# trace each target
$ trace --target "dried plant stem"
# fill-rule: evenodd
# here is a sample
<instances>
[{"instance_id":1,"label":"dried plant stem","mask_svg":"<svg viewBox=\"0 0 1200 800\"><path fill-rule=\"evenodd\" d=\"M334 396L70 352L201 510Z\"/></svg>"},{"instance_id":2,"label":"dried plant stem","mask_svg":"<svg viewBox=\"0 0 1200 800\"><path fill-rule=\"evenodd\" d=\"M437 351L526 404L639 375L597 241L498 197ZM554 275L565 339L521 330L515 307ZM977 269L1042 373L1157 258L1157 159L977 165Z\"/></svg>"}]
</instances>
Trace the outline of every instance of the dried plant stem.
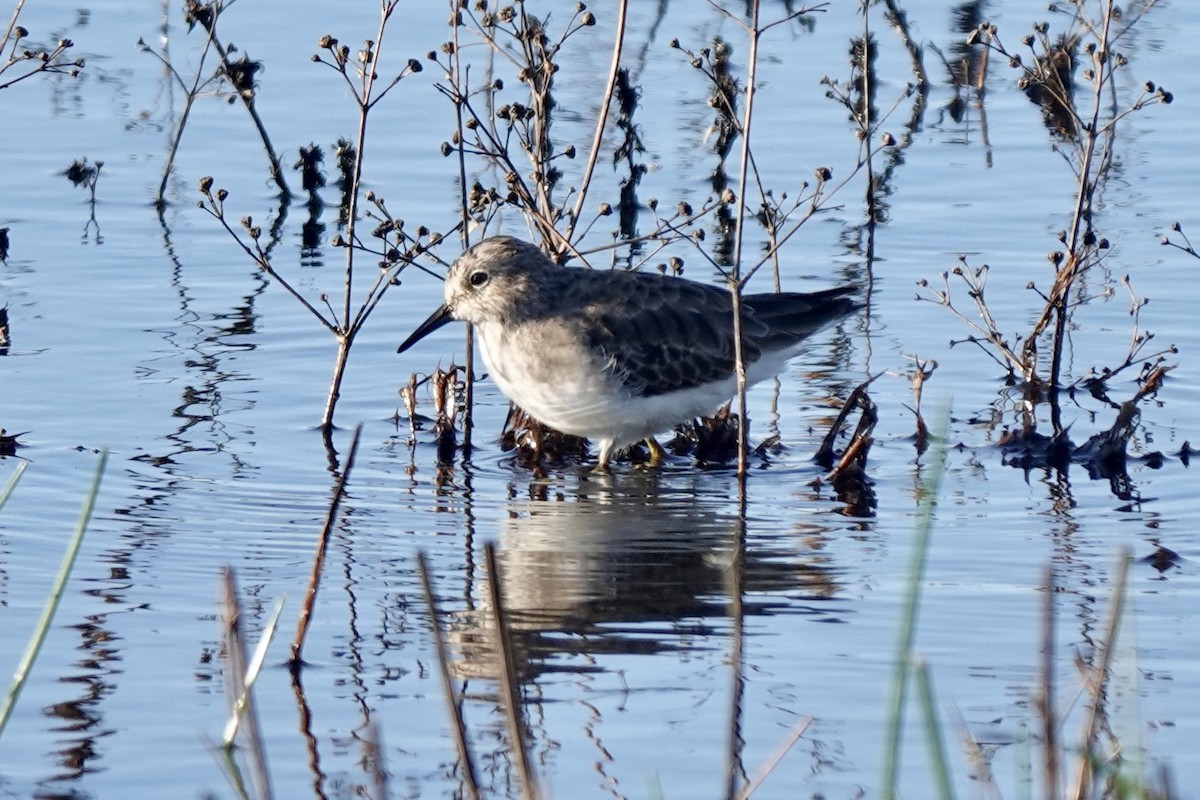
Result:
<instances>
[{"instance_id":1,"label":"dried plant stem","mask_svg":"<svg viewBox=\"0 0 1200 800\"><path fill-rule=\"evenodd\" d=\"M0 38L0 42L7 43L12 37L13 32L25 4L25 0L17 0L4 36Z\"/></svg>"},{"instance_id":2,"label":"dried plant stem","mask_svg":"<svg viewBox=\"0 0 1200 800\"><path fill-rule=\"evenodd\" d=\"M226 568L223 575L222 588L223 629L226 658L225 681L226 691L233 714L241 716L241 725L248 743L246 749L258 800L267 800L272 797L270 776L252 692L249 688L245 646L240 624L241 612L235 577L232 569ZM232 741L227 741L224 748L231 770L236 770L236 764L232 762L231 753ZM240 776L235 771L230 773L240 780Z\"/></svg>"},{"instance_id":3,"label":"dried plant stem","mask_svg":"<svg viewBox=\"0 0 1200 800\"><path fill-rule=\"evenodd\" d=\"M1093 666L1085 687L1092 697L1085 719L1083 737L1081 745L1082 756L1079 760L1079 769L1073 791L1068 795L1076 800L1084 800L1089 794L1097 760L1093 750L1103 716L1104 696L1108 682L1109 672L1124 609L1128 573L1131 558L1128 551L1122 551L1113 585L1106 624L1103 637L1100 641L1100 658Z\"/></svg>"},{"instance_id":4,"label":"dried plant stem","mask_svg":"<svg viewBox=\"0 0 1200 800\"><path fill-rule=\"evenodd\" d=\"M504 610L494 544L488 543L485 547L485 564L497 675L499 684L501 702L505 715L510 747L515 757L522 794L525 800L536 800L539 796L537 785L527 751L520 718L520 699L518 695L516 670L508 624Z\"/></svg>"},{"instance_id":5,"label":"dried plant stem","mask_svg":"<svg viewBox=\"0 0 1200 800\"><path fill-rule=\"evenodd\" d=\"M618 5L612 58L605 90L600 100L598 118L589 154L581 180L574 208L568 219L564 239L571 240L581 215L600 150L609 110L617 81L623 47L628 7L628 0L620 0Z\"/></svg>"},{"instance_id":6,"label":"dried plant stem","mask_svg":"<svg viewBox=\"0 0 1200 800\"><path fill-rule=\"evenodd\" d=\"M155 202L157 210L161 212L166 208L166 188L173 170L174 161L177 155L192 108L198 97L201 84L204 82L202 78L204 63L214 43L214 25L206 29L206 37L191 87L186 86L177 71L168 62L164 61L164 66L176 80L184 91L183 105L165 161Z\"/></svg>"},{"instance_id":7,"label":"dried plant stem","mask_svg":"<svg viewBox=\"0 0 1200 800\"><path fill-rule=\"evenodd\" d=\"M2 509L12 494L17 484L30 463L26 461L20 461L16 467L8 482L0 493L0 509Z\"/></svg>"},{"instance_id":8,"label":"dried plant stem","mask_svg":"<svg viewBox=\"0 0 1200 800\"><path fill-rule=\"evenodd\" d=\"M1102 27L1096 34L1098 56L1094 56L1094 70L1091 119L1085 124L1079 125L1082 142L1077 191L1073 209L1071 225L1065 241L1066 253L1062 266L1058 270L1047 304L1027 339L1023 354L1029 370L1035 370L1036 340L1054 318L1054 331L1052 353L1048 383L1052 390L1059 388L1067 324L1070 293L1079 274L1085 269L1089 257L1082 241L1084 223L1096 186L1092 173L1097 143L1101 135L1111 136L1113 125L1105 125L1103 134L1099 122L1102 105L1102 93L1112 69L1109 36L1113 12L1113 0L1107 0L1103 14ZM1060 102L1074 113L1072 104L1064 97ZM1056 431L1061 430L1057 417L1054 421Z\"/></svg>"},{"instance_id":9,"label":"dried plant stem","mask_svg":"<svg viewBox=\"0 0 1200 800\"><path fill-rule=\"evenodd\" d=\"M733 321L734 363L737 392L737 405L739 418L737 472L740 479L747 475L748 440L749 420L747 416L747 379L742 328L741 265L746 210L745 195L751 167L750 138L757 73L758 42L762 32L759 26L760 1L753 0L751 11L751 23L747 30L749 37L749 52L747 57L745 97L741 131L740 165L734 218L735 228L731 273L729 277ZM739 488L745 484L739 480Z\"/></svg>"},{"instance_id":10,"label":"dried plant stem","mask_svg":"<svg viewBox=\"0 0 1200 800\"><path fill-rule=\"evenodd\" d=\"M380 19L369 62L361 66L360 84L355 96L359 111L347 211L343 311L336 333L338 351L335 360L321 426L328 433L333 429L333 419L351 347L359 328L375 305L367 302L353 321L351 306L353 294L354 259L358 243L357 230L357 218L366 140L368 117L374 105L395 83L389 84L377 98L374 93L377 76L377 65L382 49L388 22L399 0L385 0L381 4Z\"/></svg>"},{"instance_id":11,"label":"dried plant stem","mask_svg":"<svg viewBox=\"0 0 1200 800\"><path fill-rule=\"evenodd\" d=\"M314 608L328 545L348 479L355 462L362 431L361 422L355 430L343 469L337 480L318 541L306 594L299 616L296 633L291 646L290 666L294 673L299 670L302 664L302 649Z\"/></svg>"},{"instance_id":12,"label":"dried plant stem","mask_svg":"<svg viewBox=\"0 0 1200 800\"><path fill-rule=\"evenodd\" d=\"M462 451L464 459L469 459L472 448L475 372L474 326L468 322L465 326L464 361L465 374ZM466 140L463 103L456 100L454 106L458 144L456 148L460 188L460 239L463 251L470 245L470 222L465 145ZM459 31L461 26L451 23L453 50L450 56L453 69L452 82L455 87L463 86L463 78ZM458 12L458 0L449 0L451 19L456 21Z\"/></svg>"},{"instance_id":13,"label":"dried plant stem","mask_svg":"<svg viewBox=\"0 0 1200 800\"><path fill-rule=\"evenodd\" d=\"M465 723L462 713L461 699L452 682L445 642L440 623L440 616L429 573L427 559L423 550L417 553L417 565L429 617L432 636L442 684L442 691L451 723L451 729L459 756L466 795L471 800L479 800L478 782L474 761L470 750Z\"/></svg>"},{"instance_id":14,"label":"dried plant stem","mask_svg":"<svg viewBox=\"0 0 1200 800\"><path fill-rule=\"evenodd\" d=\"M101 482L108 458L108 451L104 450L101 454L92 483L83 505L75 530L68 543L57 575L34 630L18 664L0 710L0 736L2 734L26 683L33 665L48 633L71 573L98 496ZM22 471L19 467L5 491L7 496L14 486Z\"/></svg>"},{"instance_id":15,"label":"dried plant stem","mask_svg":"<svg viewBox=\"0 0 1200 800\"><path fill-rule=\"evenodd\" d=\"M795 744L803 736L813 719L811 715L804 715L788 732L750 780L737 795L738 800L748 800L751 796L774 770Z\"/></svg>"}]
</instances>

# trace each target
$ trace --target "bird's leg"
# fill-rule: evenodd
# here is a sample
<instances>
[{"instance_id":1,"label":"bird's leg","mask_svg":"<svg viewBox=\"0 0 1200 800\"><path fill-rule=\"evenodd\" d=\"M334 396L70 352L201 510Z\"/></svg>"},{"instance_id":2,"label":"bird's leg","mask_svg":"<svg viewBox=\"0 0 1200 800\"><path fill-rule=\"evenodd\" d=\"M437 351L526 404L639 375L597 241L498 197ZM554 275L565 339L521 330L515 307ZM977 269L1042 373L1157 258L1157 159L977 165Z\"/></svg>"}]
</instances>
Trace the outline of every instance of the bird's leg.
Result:
<instances>
[{"instance_id":1,"label":"bird's leg","mask_svg":"<svg viewBox=\"0 0 1200 800\"><path fill-rule=\"evenodd\" d=\"M657 468L661 466L666 457L666 453L663 447L652 437L647 437L644 442L649 452L649 457L646 465L651 468Z\"/></svg>"},{"instance_id":2,"label":"bird's leg","mask_svg":"<svg viewBox=\"0 0 1200 800\"><path fill-rule=\"evenodd\" d=\"M605 474L609 472L609 462L613 448L611 441L601 445L597 463L591 470L593 474Z\"/></svg>"}]
</instances>

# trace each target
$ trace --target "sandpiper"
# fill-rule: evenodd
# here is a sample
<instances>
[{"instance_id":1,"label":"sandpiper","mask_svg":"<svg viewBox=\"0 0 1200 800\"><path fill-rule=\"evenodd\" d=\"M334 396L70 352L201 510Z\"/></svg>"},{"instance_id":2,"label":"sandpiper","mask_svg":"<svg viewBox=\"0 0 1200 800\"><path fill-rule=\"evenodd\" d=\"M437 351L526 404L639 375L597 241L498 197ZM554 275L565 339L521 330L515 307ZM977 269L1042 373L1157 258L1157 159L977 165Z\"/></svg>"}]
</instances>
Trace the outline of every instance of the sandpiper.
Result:
<instances>
[{"instance_id":1,"label":"sandpiper","mask_svg":"<svg viewBox=\"0 0 1200 800\"><path fill-rule=\"evenodd\" d=\"M692 418L712 413L736 392L731 295L723 288L655 273L566 268L555 265L533 244L501 235L474 245L454 262L445 281L445 302L398 347L401 353L452 319L474 323L489 375L511 401L550 428L596 440L600 448L597 469L605 469L615 451ZM816 292L747 294L742 297L743 355L750 385L778 373L808 335L855 310L854 288L845 286Z\"/></svg>"}]
</instances>

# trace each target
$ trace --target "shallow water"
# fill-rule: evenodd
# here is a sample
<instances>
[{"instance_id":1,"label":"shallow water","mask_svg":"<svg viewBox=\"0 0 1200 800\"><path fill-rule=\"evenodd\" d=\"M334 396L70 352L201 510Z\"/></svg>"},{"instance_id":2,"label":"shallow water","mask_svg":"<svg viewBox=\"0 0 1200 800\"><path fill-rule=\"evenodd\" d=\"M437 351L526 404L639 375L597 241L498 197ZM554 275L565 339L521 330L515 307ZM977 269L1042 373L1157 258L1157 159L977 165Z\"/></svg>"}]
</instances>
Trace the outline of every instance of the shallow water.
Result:
<instances>
[{"instance_id":1,"label":"shallow water","mask_svg":"<svg viewBox=\"0 0 1200 800\"><path fill-rule=\"evenodd\" d=\"M931 668L959 790L971 785L955 729L959 718L989 753L1004 796L1019 794L1034 714L1044 570L1055 570L1056 660L1066 741L1081 725L1074 658L1102 634L1118 554L1134 556L1112 692L1113 728L1128 748L1171 767L1181 788L1200 779L1196 561L1200 553L1189 468L1175 453L1200 430L1191 258L1157 243L1176 219L1191 229L1196 156L1189 142L1200 90L1187 43L1200 33L1200 13L1185 3L1159 5L1120 45L1131 62L1122 93L1148 79L1166 84L1176 101L1131 115L1120 128L1114 170L1097 206L1098 225L1115 246L1086 289L1115 294L1077 309L1067 368L1074 377L1123 358L1133 327L1123 275L1149 300L1139 322L1180 353L1130 445L1129 485L1007 465L995 443L1020 409L991 360L961 340L968 329L943 308L913 301L917 281L954 267L959 254L992 266L988 305L1007 331L1025 330L1039 307L1024 285L1051 280L1045 256L1068 221L1075 186L1068 166L1005 65L995 60L985 106L954 122L942 63L927 45L929 104L915 126L903 101L888 128L907 143L887 177L886 213L867 265L860 178L784 250L784 286L800 289L871 280L868 309L820 335L780 380L750 393L753 439L777 432L785 448L753 467L743 513L732 472L676 461L658 473L622 468L602 477L571 466L536 480L495 444L508 404L486 380L477 387L478 445L470 460L439 476L432 438L395 421L399 385L462 352L462 330L451 325L400 357L394 348L441 297L439 282L407 272L355 343L333 438L342 457L357 421L365 434L332 542L297 693L282 665L337 471L316 429L334 357L333 339L294 300L258 272L215 221L195 208L197 179L208 174L232 193L227 206L268 226L279 214L258 139L240 105L206 96L192 112L161 219L152 203L182 96L155 60L132 46L139 36L157 45L164 15L171 58L186 75L201 52L173 6L31 2L20 19L39 42L69 36L88 62L79 79L35 78L0 92L0 227L10 228L0 299L9 309L12 343L0 362L0 425L21 436L30 467L0 520L0 666L14 665L42 604L102 447L113 450L91 527L46 646L0 744L0 794L13 797L234 796L210 751L224 724L217 586L223 566L237 570L247 630L255 637L277 597L287 596L282 627L256 691L276 797L348 797L373 780L364 764L369 722L379 726L391 796L450 796L460 789L414 555L428 552L483 784L500 796L519 796L485 643L484 544L495 543L515 640L534 769L549 797L720 795L731 741L742 769L751 777L805 716L813 720L755 797L878 795L887 696L922 487L937 459L914 451L910 355L939 361L922 405L932 425L949 409L946 451L916 643ZM738 27L708 7L661 3L632 11L625 56L643 92L638 120L647 146L641 200L704 202L713 168L707 86L669 41L695 49L723 36L739 69L746 53ZM858 149L844 108L824 98L821 75L845 76L847 42L862 29L849 3L820 13L813 31L792 23L765 35L754 152L763 173L792 194L821 165L849 175ZM351 135L356 121L339 78L308 60L322 33L353 42L376 34L375 5L237 3L223 20L228 40L264 63L257 106L289 166L298 147ZM454 121L427 68L377 107L368 139L367 182L409 224L447 230L457 217L457 167L438 152ZM850 389L870 377L880 417L868 465L877 504L869 517L847 514L810 458ZM564 51L554 135L586 149L610 52L611 8L595 3L599 24L574 36ZM309 298L340 296L341 251L300 252L307 210L296 202L282 220L275 262ZM420 58L446 37L443 5L408 3L384 43L386 59ZM906 4L916 40L947 52L962 36L940 3ZM911 77L895 35L876 18L882 110ZM902 778L906 796L928 796L931 779L918 716L910 706ZM1076 444L1113 424L1114 410L1082 395L1064 409ZM104 163L94 206L59 173L81 156ZM1018 3L987 8L1011 48L1038 18ZM602 156L593 201L614 200L618 178ZM731 594L729 562L744 536L744 592ZM730 666L736 634L731 597L741 599L742 670ZM336 230L336 191L319 218L326 244ZM1162 572L1146 560L1161 546L1180 556ZM684 249L689 278L715 277ZM1120 380L1114 398L1133 396L1134 382ZM569 186L583 158L562 164ZM502 229L527 234L513 214ZM0 458L0 482L17 462ZM608 240L602 221L589 242ZM1161 467L1139 457L1162 451Z\"/></svg>"}]
</instances>

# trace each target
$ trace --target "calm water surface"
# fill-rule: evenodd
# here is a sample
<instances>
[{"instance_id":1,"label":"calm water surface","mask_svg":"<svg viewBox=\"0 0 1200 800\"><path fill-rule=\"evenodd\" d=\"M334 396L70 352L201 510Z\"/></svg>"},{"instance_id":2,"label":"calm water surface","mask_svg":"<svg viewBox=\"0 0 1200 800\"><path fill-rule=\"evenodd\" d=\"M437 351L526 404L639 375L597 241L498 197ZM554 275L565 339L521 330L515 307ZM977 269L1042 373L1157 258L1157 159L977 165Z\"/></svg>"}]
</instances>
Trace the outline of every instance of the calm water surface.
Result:
<instances>
[{"instance_id":1,"label":"calm water surface","mask_svg":"<svg viewBox=\"0 0 1200 800\"><path fill-rule=\"evenodd\" d=\"M1044 570L1056 573L1056 659L1068 742L1081 726L1074 659L1101 635L1119 553L1135 556L1112 690L1112 726L1127 748L1172 767L1181 788L1200 781L1198 519L1189 467L1174 455L1200 432L1195 260L1157 244L1174 220L1195 228L1193 124L1200 114L1199 10L1185 2L1160 3L1120 44L1131 62L1119 94L1158 80L1176 96L1125 121L1096 221L1115 247L1087 291L1115 290L1077 311L1067 367L1074 377L1123 358L1133 329L1123 275L1149 300L1139 323L1180 350L1165 388L1144 407L1123 492L1075 467L1066 474L1007 467L995 443L1020 408L979 349L947 346L968 330L946 310L914 302L915 282L953 267L959 254L992 266L988 303L1007 331L1027 330L1039 307L1024 285L1050 281L1045 256L1068 221L1075 185L1068 165L1005 65L995 59L985 105L956 120L938 48L949 57L962 36L944 3L906 3L933 84L925 112L913 122L911 100L898 103L888 129L907 142L887 175L887 213L867 264L860 179L784 251L784 286L800 289L871 280L870 307L819 336L776 385L759 386L750 397L754 439L778 433L784 448L754 469L743 514L732 473L679 462L653 474L622 467L607 477L568 467L537 481L495 444L508 404L486 380L477 391L479 446L470 461L439 477L432 440L394 421L399 385L462 352L462 330L452 326L400 357L394 347L439 302L440 283L408 272L355 343L334 439L343 454L354 423L364 422L364 440L330 550L298 691L281 666L335 477L317 425L334 354L332 339L291 297L263 277L195 200L201 175L230 190L229 209L269 227L280 215L258 140L241 105L206 95L192 112L161 219L152 202L183 95L135 40L163 46L185 76L198 63L202 36L187 33L178 8L146 3L84 5L28 2L20 19L38 42L69 36L88 63L79 79L35 78L0 93L0 227L9 227L10 253L0 268L0 305L8 305L13 343L0 359L0 425L21 436L29 469L0 522L0 667L14 666L60 559L101 448L113 450L94 519L46 647L0 745L0 797L234 797L211 751L225 720L217 614L220 569L236 569L249 632L256 636L276 598L287 596L283 625L256 690L276 797L353 797L372 780L365 763L369 723L379 726L391 797L449 797L460 791L414 558L429 553L482 780L495 796L519 795L485 644L484 544L495 543L514 632L531 755L547 795L558 797L720 796L736 705L735 754L751 776L804 717L813 720L756 797L877 795L889 679L921 488L935 460L914 450L910 355L940 362L924 398L931 420L950 407L946 461L919 621L918 649L931 666L957 781L965 791L970 770L953 733L959 718L989 754L1005 796L1018 796L1029 756ZM635 3L625 58L642 90L643 200L704 202L714 167L706 86L669 40L694 50L721 36L744 67L741 30L707 6ZM764 37L755 156L774 187L794 193L819 165L849 175L858 149L844 108L825 98L822 75L845 79L847 42L862 30L850 4L833 4L808 27L785 24ZM226 40L263 62L258 107L287 165L300 146L352 135L356 118L338 77L308 60L322 33L353 42L376 35L375 4L237 3L222 20ZM457 217L457 167L438 153L454 122L428 68L377 107L368 139L367 183L399 218L445 231ZM871 516L848 515L809 459L850 389L871 376L880 418L869 466L877 503ZM599 25L575 35L563 52L554 136L586 149L610 52L612 8L595 3ZM294 203L281 223L275 262L312 301L341 292L341 251L301 249L308 209ZM446 38L444 4L408 2L385 40L385 64L423 56ZM898 100L911 73L897 36L877 17L881 110ZM743 665L735 676L728 563L736 537L745 536ZM906 797L928 796L930 772L914 712L902 765ZM1010 48L1046 13L1026 3L985 5ZM1084 397L1065 408L1076 443L1113 424L1113 409ZM104 163L94 205L60 173L82 156ZM602 154L594 200L615 202L619 177ZM315 219L325 243L336 233L335 191ZM1180 557L1163 572L1143 560L1163 546ZM680 249L693 279L716 278ZM1133 396L1132 380L1113 383L1116 400ZM593 229L593 245L608 239L607 219ZM569 186L583 159L562 163ZM527 233L514 214L503 230ZM0 457L1 482L17 465Z\"/></svg>"}]
</instances>

